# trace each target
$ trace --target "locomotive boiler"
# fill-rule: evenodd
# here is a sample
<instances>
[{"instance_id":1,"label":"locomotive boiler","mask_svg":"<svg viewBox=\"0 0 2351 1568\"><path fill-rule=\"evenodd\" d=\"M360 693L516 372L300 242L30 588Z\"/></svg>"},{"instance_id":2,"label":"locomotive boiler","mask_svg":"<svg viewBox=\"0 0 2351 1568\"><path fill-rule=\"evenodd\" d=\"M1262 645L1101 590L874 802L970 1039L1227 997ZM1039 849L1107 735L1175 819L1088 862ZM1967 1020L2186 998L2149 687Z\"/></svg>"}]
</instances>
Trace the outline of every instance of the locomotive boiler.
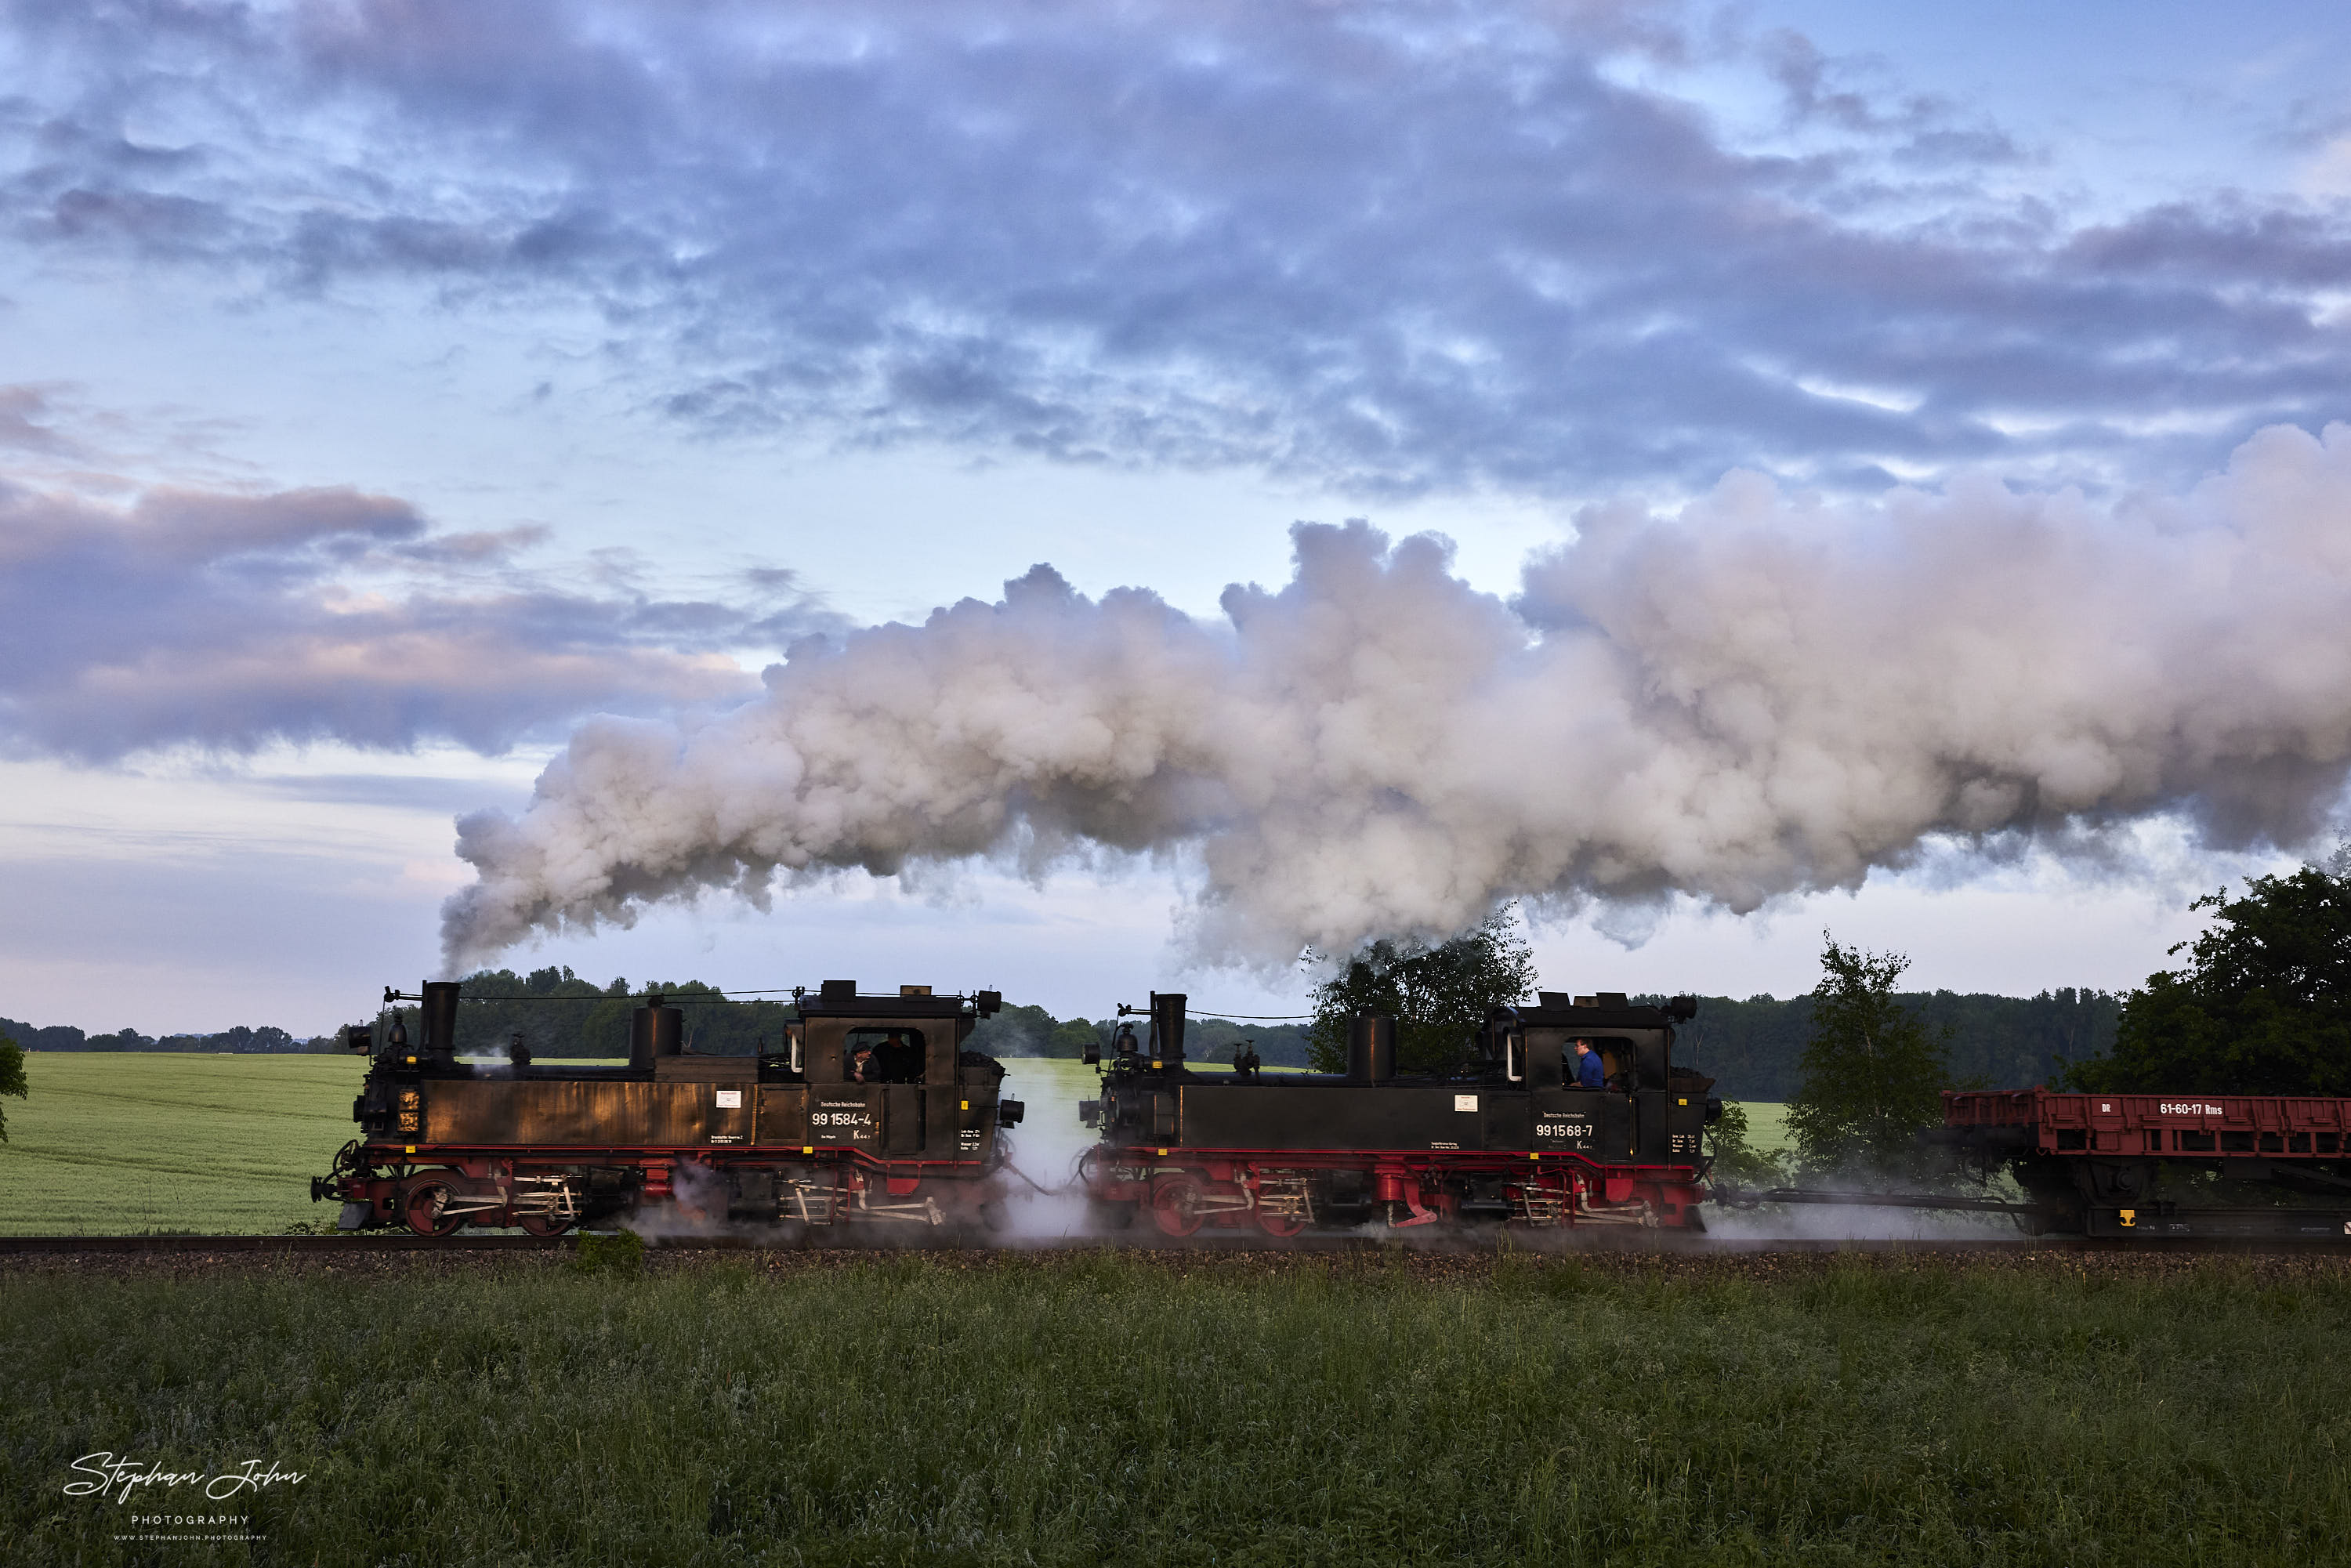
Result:
<instances>
[{"instance_id":1,"label":"locomotive boiler","mask_svg":"<svg viewBox=\"0 0 2351 1568\"><path fill-rule=\"evenodd\" d=\"M1287 1074L1194 1066L1186 1056L1186 997L1154 993L1144 1017L1145 1033L1123 1025L1103 1070L1101 1096L1080 1106L1101 1140L1081 1161L1081 1177L1098 1219L1120 1229L1144 1213L1165 1235L1188 1237L1204 1228L1253 1228L1274 1237L1377 1222L1398 1228L1489 1220L1540 1228L1625 1225L1702 1231L1703 1128L1721 1112L1709 1078L1673 1061L1677 1024L1695 1016L1693 998L1638 1007L1622 994L1541 993L1533 1007L1495 1007L1457 1062L1440 1073L1398 1072L1393 1019L1362 1014L1351 1025L1348 1071L1340 1074ZM1574 1042L1582 1041L1603 1061L1604 1087L1577 1087Z\"/></svg>"},{"instance_id":2,"label":"locomotive boiler","mask_svg":"<svg viewBox=\"0 0 2351 1568\"><path fill-rule=\"evenodd\" d=\"M1001 1199L998 1131L1020 1122L1021 1103L1000 1097L1001 1064L964 1046L977 1022L1001 1005L996 993L935 997L926 986L867 996L850 981L826 981L817 992L795 991L798 1016L771 1051L756 1055L701 1055L684 1049L683 1009L655 1000L633 1012L630 1059L622 1065L492 1063L459 1060L456 1045L459 983L430 982L413 997L386 991L386 1013L347 1037L372 1058L353 1113L361 1134L342 1149L329 1176L312 1181L313 1199L340 1199L342 1229L402 1225L423 1236L446 1236L464 1227L513 1227L551 1237L584 1221L669 1213L687 1221L796 1221L813 1226L935 1228L962 1220L993 1221ZM415 1039L396 1004L417 1001Z\"/></svg>"}]
</instances>

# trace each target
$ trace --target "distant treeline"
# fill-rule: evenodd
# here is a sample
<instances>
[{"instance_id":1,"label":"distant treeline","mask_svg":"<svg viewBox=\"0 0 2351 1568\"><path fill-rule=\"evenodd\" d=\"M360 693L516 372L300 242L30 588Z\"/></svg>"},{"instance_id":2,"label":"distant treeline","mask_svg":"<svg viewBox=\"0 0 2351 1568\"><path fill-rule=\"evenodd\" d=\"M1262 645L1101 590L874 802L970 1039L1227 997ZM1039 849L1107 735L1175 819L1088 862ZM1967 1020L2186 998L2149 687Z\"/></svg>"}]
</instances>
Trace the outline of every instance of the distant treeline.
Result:
<instances>
[{"instance_id":1,"label":"distant treeline","mask_svg":"<svg viewBox=\"0 0 2351 1568\"><path fill-rule=\"evenodd\" d=\"M595 985L561 967L524 974L489 969L466 977L458 1025L459 1051L478 1057L503 1054L517 1034L534 1057L625 1057L632 1013L655 991L682 1007L687 1049L712 1054L749 1054L776 1048L795 1011L789 1002L763 998L733 999L696 981ZM1941 991L1903 997L1933 1026L1948 1027L1953 1085L2020 1089L2054 1080L2063 1062L2105 1055L2114 1041L2121 998L2105 992L2067 988L2024 998ZM1778 1000L1767 995L1747 998L1703 998L1695 1019L1682 1030L1678 1060L1714 1077L1727 1098L1778 1102L1794 1095L1811 1022L1809 995ZM0 1030L28 1050L48 1051L333 1052L342 1048L339 1034L301 1039L274 1026L152 1038L131 1030L92 1036L69 1026L39 1028L0 1018ZM1009 1006L977 1026L968 1046L994 1056L1079 1058L1089 1038L1109 1049L1116 1020L1056 1018L1040 1006ZM1229 1062L1238 1041L1249 1040L1267 1065L1306 1067L1309 1041L1304 1024L1250 1025L1196 1016L1188 1022L1186 1053L1196 1062ZM402 1012L413 1038L413 1008Z\"/></svg>"},{"instance_id":2,"label":"distant treeline","mask_svg":"<svg viewBox=\"0 0 2351 1568\"><path fill-rule=\"evenodd\" d=\"M548 967L525 975L505 970L481 970L465 977L457 1029L458 1051L468 1056L503 1056L517 1037L534 1058L626 1057L632 1013L655 994L681 1008L686 1049L708 1054L750 1054L777 1049L796 1010L789 1000L730 998L700 981L632 983L621 977L601 987L564 967ZM303 1040L277 1028L239 1028L209 1035L176 1034L155 1039L131 1030L94 1036L69 1026L41 1028L0 1019L0 1031L32 1051L335 1052L344 1049L340 1032ZM1109 1048L1116 1020L1059 1019L1040 1006L1009 1006L977 1025L967 1047L998 1057L1080 1057L1089 1039ZM1194 1018L1187 1028L1187 1052L1195 1061L1230 1061L1237 1043L1247 1039L1268 1065L1305 1066L1307 1045L1302 1025L1249 1027L1225 1020ZM396 1014L415 1039L416 1009L411 1005ZM1136 1019L1138 1036L1148 1032L1145 1020Z\"/></svg>"},{"instance_id":3,"label":"distant treeline","mask_svg":"<svg viewBox=\"0 0 2351 1568\"><path fill-rule=\"evenodd\" d=\"M504 1055L517 1035L533 1057L627 1057L632 1014L656 994L681 1008L685 1049L700 1053L747 1055L779 1049L785 1025L796 1015L789 1003L767 998L736 999L700 981L650 982L634 987L622 977L601 988L564 967L547 967L524 976L507 970L481 970L464 977L457 1023L457 1049L462 1055ZM414 1007L401 1011L413 1040L418 1027Z\"/></svg>"},{"instance_id":4,"label":"distant treeline","mask_svg":"<svg viewBox=\"0 0 2351 1568\"><path fill-rule=\"evenodd\" d=\"M749 1054L776 1048L796 1010L789 1001L730 998L701 982L654 982L633 987L623 977L600 988L564 968L547 968L523 976L506 970L481 971L465 978L457 1042L463 1055L501 1054L518 1034L534 1057L622 1057L628 1053L630 1014L655 992L681 1008L686 1049L707 1054ZM1061 1019L1040 1007L1014 1005L978 1023L966 1047L997 1057L1080 1058L1089 1039L1109 1048L1116 1020ZM1194 1061L1230 1061L1237 1042L1250 1040L1268 1065L1305 1066L1307 1041L1301 1024L1253 1028L1220 1019L1194 1018L1187 1028L1186 1051ZM413 1008L402 1011L412 1031L415 1027Z\"/></svg>"},{"instance_id":5,"label":"distant treeline","mask_svg":"<svg viewBox=\"0 0 2351 1568\"><path fill-rule=\"evenodd\" d=\"M1934 1028L1946 1030L1953 1087L2026 1088L2054 1081L2063 1063L2106 1054L2115 1040L2122 998L2108 992L2064 988L2025 998L1943 991L1903 994L1900 998ZM1747 998L1701 998L1696 1018L1680 1030L1676 1060L1717 1078L1719 1094L1732 1099L1782 1103L1796 1094L1801 1060L1812 1027L1809 995L1780 1000L1766 995Z\"/></svg>"},{"instance_id":6,"label":"distant treeline","mask_svg":"<svg viewBox=\"0 0 2351 1568\"><path fill-rule=\"evenodd\" d=\"M238 1027L211 1034L174 1034L152 1038L128 1028L110 1034L90 1035L73 1026L39 1027L0 1018L0 1035L6 1035L28 1051L119 1051L321 1053L341 1050L340 1039L334 1035L300 1039L277 1027Z\"/></svg>"},{"instance_id":7,"label":"distant treeline","mask_svg":"<svg viewBox=\"0 0 2351 1568\"><path fill-rule=\"evenodd\" d=\"M1040 1007L1009 1005L993 1018L983 1021L974 1032L970 1047L998 1057L1034 1057L1079 1058L1090 1038L1108 1052L1118 1020L1058 1019ZM1251 1041L1261 1061L1270 1066L1306 1067L1308 1044L1305 1024L1248 1025L1220 1019L1193 1017L1186 1021L1186 1046L1187 1059L1200 1063L1230 1062L1239 1041ZM1132 1018L1138 1040L1148 1039L1148 1019Z\"/></svg>"}]
</instances>

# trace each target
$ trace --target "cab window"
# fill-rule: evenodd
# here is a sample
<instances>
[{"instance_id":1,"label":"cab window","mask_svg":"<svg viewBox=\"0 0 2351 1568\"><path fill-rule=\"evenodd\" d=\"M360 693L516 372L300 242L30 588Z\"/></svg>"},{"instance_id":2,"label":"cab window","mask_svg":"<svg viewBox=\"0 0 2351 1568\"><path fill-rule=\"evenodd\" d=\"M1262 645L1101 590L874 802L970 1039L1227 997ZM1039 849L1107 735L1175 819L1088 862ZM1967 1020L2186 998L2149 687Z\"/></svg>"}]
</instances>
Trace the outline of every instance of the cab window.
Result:
<instances>
[{"instance_id":1,"label":"cab window","mask_svg":"<svg viewBox=\"0 0 2351 1568\"><path fill-rule=\"evenodd\" d=\"M855 1028L847 1033L843 1045L841 1080L872 1083L918 1083L925 1080L927 1062L927 1041L921 1030L882 1028ZM858 1059L860 1051L870 1051L861 1080Z\"/></svg>"}]
</instances>

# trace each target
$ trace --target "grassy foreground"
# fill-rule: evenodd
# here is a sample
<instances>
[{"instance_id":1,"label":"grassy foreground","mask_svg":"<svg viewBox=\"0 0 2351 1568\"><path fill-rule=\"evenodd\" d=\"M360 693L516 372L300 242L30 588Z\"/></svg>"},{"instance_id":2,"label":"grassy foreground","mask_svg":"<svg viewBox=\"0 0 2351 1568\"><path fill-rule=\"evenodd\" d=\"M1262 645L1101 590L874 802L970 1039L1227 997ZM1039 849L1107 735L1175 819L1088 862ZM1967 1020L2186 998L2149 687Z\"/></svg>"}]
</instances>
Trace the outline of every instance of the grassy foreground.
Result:
<instances>
[{"instance_id":1,"label":"grassy foreground","mask_svg":"<svg viewBox=\"0 0 2351 1568\"><path fill-rule=\"evenodd\" d=\"M2338 1264L2100 1260L1962 1268L1937 1262L1200 1258L944 1256L848 1262L815 1256L666 1265L647 1278L581 1273L546 1256L465 1270L445 1260L200 1276L18 1268L0 1279L0 1421L12 1484L0 1498L0 1535L18 1564L173 1560L349 1563L2301 1563L2334 1558L2351 1531L2351 1282ZM212 1474L258 1458L308 1479L224 1505L260 1543L165 1548L112 1539L137 1511L61 1494L75 1458L100 1450Z\"/></svg>"}]
</instances>

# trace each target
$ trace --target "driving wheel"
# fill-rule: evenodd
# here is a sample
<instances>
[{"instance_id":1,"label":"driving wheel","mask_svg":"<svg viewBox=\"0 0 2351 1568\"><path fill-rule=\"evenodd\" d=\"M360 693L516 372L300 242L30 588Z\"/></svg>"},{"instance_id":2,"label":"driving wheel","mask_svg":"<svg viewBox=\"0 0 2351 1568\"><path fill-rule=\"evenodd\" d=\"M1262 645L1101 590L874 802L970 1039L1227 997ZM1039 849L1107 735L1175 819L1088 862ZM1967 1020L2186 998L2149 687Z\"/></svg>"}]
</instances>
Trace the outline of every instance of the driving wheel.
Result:
<instances>
[{"instance_id":1,"label":"driving wheel","mask_svg":"<svg viewBox=\"0 0 2351 1568\"><path fill-rule=\"evenodd\" d=\"M1185 1175L1162 1177L1155 1186L1152 1197L1152 1212L1155 1224L1164 1234L1176 1238L1190 1237L1200 1228L1203 1219L1199 1205L1204 1192L1198 1181Z\"/></svg>"},{"instance_id":2,"label":"driving wheel","mask_svg":"<svg viewBox=\"0 0 2351 1568\"><path fill-rule=\"evenodd\" d=\"M463 1222L461 1216L448 1212L450 1201L455 1196L455 1188L446 1181L433 1179L412 1184L405 1192L402 1202L403 1214L408 1227L418 1236L438 1238L453 1234Z\"/></svg>"}]
</instances>

